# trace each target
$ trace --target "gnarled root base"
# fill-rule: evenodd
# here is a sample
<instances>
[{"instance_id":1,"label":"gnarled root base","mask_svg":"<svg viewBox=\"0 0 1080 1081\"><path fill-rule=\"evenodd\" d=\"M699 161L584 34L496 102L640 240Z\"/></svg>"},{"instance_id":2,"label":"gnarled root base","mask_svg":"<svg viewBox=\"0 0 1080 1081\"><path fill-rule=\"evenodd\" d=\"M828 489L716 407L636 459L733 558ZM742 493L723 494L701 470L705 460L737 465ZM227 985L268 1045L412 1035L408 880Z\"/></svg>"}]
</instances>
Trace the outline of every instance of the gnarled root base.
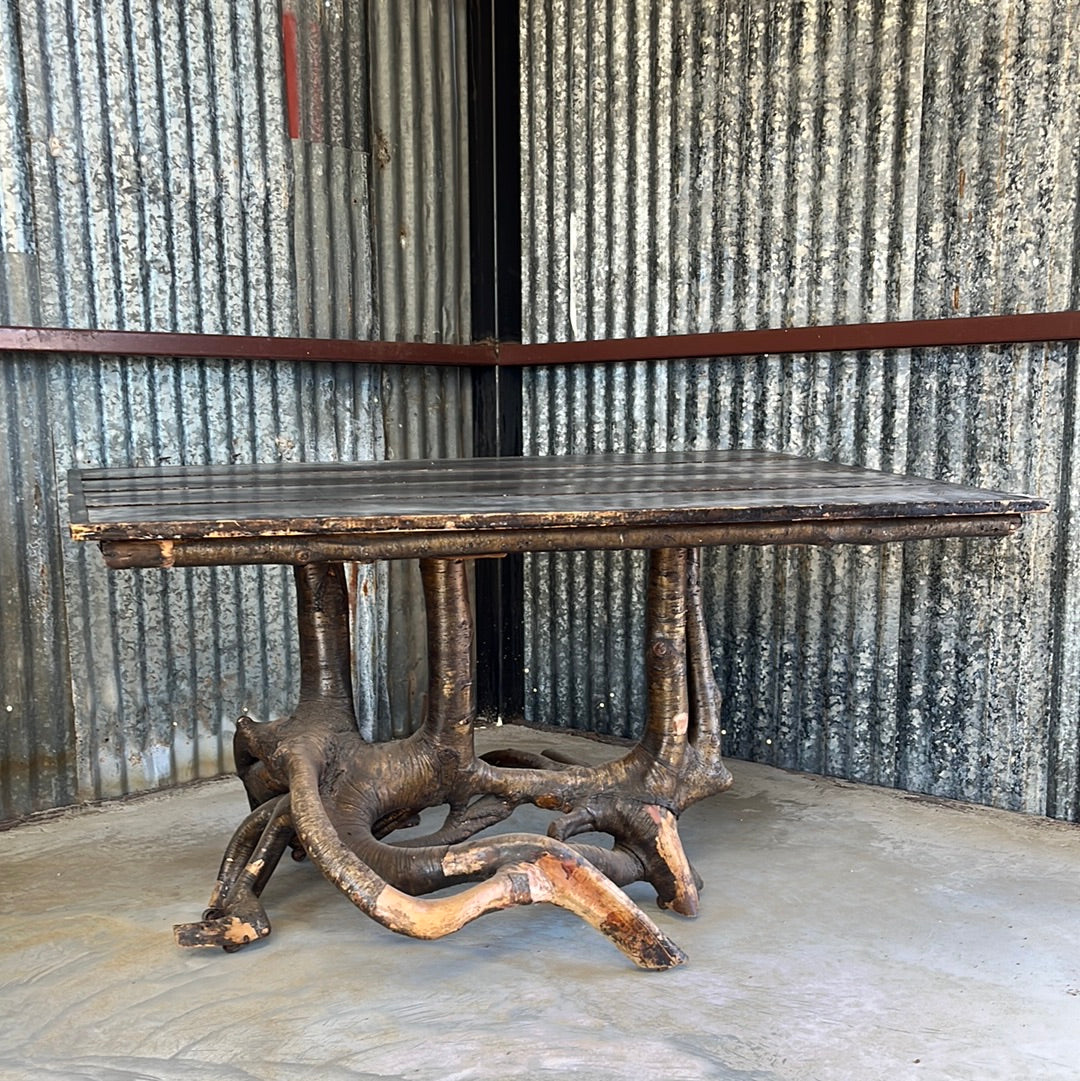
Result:
<instances>
[{"instance_id":1,"label":"gnarled root base","mask_svg":"<svg viewBox=\"0 0 1080 1081\"><path fill-rule=\"evenodd\" d=\"M178 944L236 949L271 933L260 895L287 846L302 850L358 908L393 931L421 938L441 937L488 912L520 904L552 903L573 912L599 930L640 967L660 970L685 962L685 953L618 888L639 879L653 884L661 907L695 916L701 881L684 853L677 827L678 814L689 804L728 787L732 781L720 758L717 701L702 624L694 555L681 550L655 552L650 573L647 658L649 701L647 729L640 743L622 758L595 768L503 751L477 758L474 752L470 658L471 632L464 564L455 560L423 561L431 677L428 715L420 731L399 743L367 744L357 733L351 709L344 575L338 565L298 567L302 673L300 702L293 716L263 726L243 717L236 728L236 762L253 808L227 847L204 919L175 928ZM470 841L473 834L504 819L525 802L561 813L544 836L517 833ZM392 843L393 831L416 823L423 808L448 804L446 822L428 837ZM570 838L594 830L614 837L612 849L572 843ZM470 888L437 900L422 897L445 886L469 882Z\"/></svg>"}]
</instances>

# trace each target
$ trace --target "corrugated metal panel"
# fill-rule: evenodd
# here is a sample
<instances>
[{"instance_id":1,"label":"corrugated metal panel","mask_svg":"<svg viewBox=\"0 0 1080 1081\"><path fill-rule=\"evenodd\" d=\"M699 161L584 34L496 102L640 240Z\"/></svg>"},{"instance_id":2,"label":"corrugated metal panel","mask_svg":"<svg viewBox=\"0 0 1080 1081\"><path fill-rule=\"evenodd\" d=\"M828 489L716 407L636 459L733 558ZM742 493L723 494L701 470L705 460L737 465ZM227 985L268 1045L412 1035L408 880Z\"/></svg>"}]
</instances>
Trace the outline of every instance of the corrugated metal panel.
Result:
<instances>
[{"instance_id":1,"label":"corrugated metal panel","mask_svg":"<svg viewBox=\"0 0 1080 1081\"><path fill-rule=\"evenodd\" d=\"M39 363L6 359L0 361L0 538L0 820L33 810L72 803L76 793L76 772L73 749L74 720L67 666L67 635L63 607L62 554L51 453L48 444L46 371Z\"/></svg>"},{"instance_id":2,"label":"corrugated metal panel","mask_svg":"<svg viewBox=\"0 0 1080 1081\"><path fill-rule=\"evenodd\" d=\"M301 335L332 338L376 339L378 331L373 295L375 283L370 216L368 161L368 27L365 7L336 0L288 0L283 6L296 25L299 138L292 141L295 182L294 203L295 211L294 242L299 303L299 328Z\"/></svg>"},{"instance_id":3,"label":"corrugated metal panel","mask_svg":"<svg viewBox=\"0 0 1080 1081\"><path fill-rule=\"evenodd\" d=\"M369 52L376 61L371 69L372 208L381 337L390 341L466 342L470 334L466 42L466 5L464 0L411 0L391 5L373 2L369 7ZM471 381L465 370L433 367L386 367L381 390L387 458L454 457L469 453L471 445ZM416 727L425 710L427 679L423 600L415 561L389 563L387 571L392 599L386 630L390 684L391 729L379 734L401 736Z\"/></svg>"},{"instance_id":4,"label":"corrugated metal panel","mask_svg":"<svg viewBox=\"0 0 1080 1081\"><path fill-rule=\"evenodd\" d=\"M76 3L0 3L4 56L3 89L0 316L15 323L291 335L301 328L366 337L374 331L366 169L361 147L289 146L283 102L280 11L276 0L156 4L146 0ZM217 773L231 765L228 743L233 719L243 709L265 718L290 708L296 685L292 588L287 571L245 569L107 574L98 553L58 540L67 530L65 470L71 465L379 457L384 433L375 372L346 366L102 358L4 359L1 406L13 458L0 486L0 504L13 528L4 531L3 588L10 596L0 641L7 712L2 780L4 817L71 801L76 759L79 797L113 795ZM371 572L357 578L359 702L367 730L386 722L385 657L371 629L380 623L386 592L363 588ZM320 219L294 217L294 160L302 163L300 190L321 189ZM351 223L346 242L325 243L343 220ZM299 254L317 248L322 222L325 263Z\"/></svg>"},{"instance_id":5,"label":"corrugated metal panel","mask_svg":"<svg viewBox=\"0 0 1080 1081\"><path fill-rule=\"evenodd\" d=\"M243 712L264 720L291 710L297 688L292 578L285 568L222 568L157 572L108 572L97 552L69 542L66 556L69 626L80 762L89 793L113 796L231 770L230 742L234 719ZM105 359L58 363L49 371L57 462L114 465L217 461L336 460L368 456L382 419L368 399L364 370L348 366L260 362Z\"/></svg>"},{"instance_id":6,"label":"corrugated metal panel","mask_svg":"<svg viewBox=\"0 0 1080 1081\"><path fill-rule=\"evenodd\" d=\"M52 456L48 438L46 369L32 361L4 358L0 360L0 554L0 821L33 810L72 803L77 789L74 743L74 715L67 668L67 630L64 617L61 543L54 492ZM27 142L27 121L24 104L16 90L23 66L11 7L0 4L0 216L0 320L31 325L39 320L39 294L33 244L33 219L24 154L11 151Z\"/></svg>"},{"instance_id":7,"label":"corrugated metal panel","mask_svg":"<svg viewBox=\"0 0 1080 1081\"><path fill-rule=\"evenodd\" d=\"M296 18L300 96L299 135L293 144L296 167L296 255L302 334L448 343L467 340L469 324L467 105L464 1L356 5L337 0L288 0L284 9ZM355 681L364 735L381 738L408 733L422 720L427 685L423 603L416 566L410 563L354 569L358 607L354 640L371 662ZM364 395L382 413L383 429L364 457L448 457L468 453L471 425L469 374L453 368L390 367L365 373Z\"/></svg>"},{"instance_id":8,"label":"corrugated metal panel","mask_svg":"<svg viewBox=\"0 0 1080 1081\"><path fill-rule=\"evenodd\" d=\"M295 330L295 303L281 304L281 289L291 280L288 220L289 160L281 122L277 3L259 0L234 5L211 2L154 4L146 1L8 3L3 4L15 62L4 68L5 100L19 118L4 158L16 181L4 196L23 199L24 250L34 258L41 294L39 317L43 325L282 333Z\"/></svg>"},{"instance_id":9,"label":"corrugated metal panel","mask_svg":"<svg viewBox=\"0 0 1080 1081\"><path fill-rule=\"evenodd\" d=\"M370 220L368 18L365 6L320 0L285 0L283 33L296 33L297 138L291 141L294 173L293 235L300 334L309 336L375 339L379 337L375 298L375 270ZM377 565L352 565L349 572L353 606L354 686L359 725L366 738L386 734L392 725L389 687L400 683L401 675L387 674L385 640L390 599L387 569ZM339 434L332 447L311 452L342 459L381 458L385 452L379 371L365 365L348 371L339 409L328 399L319 413Z\"/></svg>"},{"instance_id":10,"label":"corrugated metal panel","mask_svg":"<svg viewBox=\"0 0 1080 1081\"><path fill-rule=\"evenodd\" d=\"M2 89L0 318L9 323L460 341L468 320L463 4L370 5L304 0L153 4L148 0L20 4L0 3L4 72ZM43 601L5 550L5 586L15 581L0 647L11 710L5 732L4 816L71 799L76 756L81 796L118 794L216 772L228 766L227 739L239 709L267 717L288 708L294 694L292 589L286 571L228 570L107 575L96 554L68 543L61 560L44 560ZM64 471L74 463L361 458L409 454L454 454L466 449L469 429L468 383L456 372L253 363L58 359L4 361L4 407L11 439L38 441L11 461L1 495L17 528L4 539L23 547L28 534L57 537L66 524ZM353 568L358 710L365 735L387 735L414 725L423 708L422 641L400 614L420 611L418 586L406 574ZM289 142L282 50L282 12L294 21L299 138ZM54 679L56 666L23 645L29 618L31 639L71 660L71 688ZM23 513L28 491L44 491L45 510ZM371 187L380 201L376 233L371 228ZM378 176L371 176L371 141L377 143ZM32 472L49 474L34 489Z\"/></svg>"},{"instance_id":11,"label":"corrugated metal panel","mask_svg":"<svg viewBox=\"0 0 1080 1081\"><path fill-rule=\"evenodd\" d=\"M1080 77L1080 8L1053 0L980 4L977 18L951 3L863 0L733 4L616 2L588 6L538 0L522 4L524 332L533 341L1069 308L1078 306L1080 123L1074 104ZM526 375L526 449L539 453L693 446L770 448L1060 497L1059 513L1006 543L953 542L869 550L724 550L707 561L710 623L731 753L777 764L1076 818L1078 742L1075 519L1075 349L1051 346L798 356L537 370ZM527 571L528 712L537 719L627 733L641 725L642 559L607 555L535 558Z\"/></svg>"}]
</instances>

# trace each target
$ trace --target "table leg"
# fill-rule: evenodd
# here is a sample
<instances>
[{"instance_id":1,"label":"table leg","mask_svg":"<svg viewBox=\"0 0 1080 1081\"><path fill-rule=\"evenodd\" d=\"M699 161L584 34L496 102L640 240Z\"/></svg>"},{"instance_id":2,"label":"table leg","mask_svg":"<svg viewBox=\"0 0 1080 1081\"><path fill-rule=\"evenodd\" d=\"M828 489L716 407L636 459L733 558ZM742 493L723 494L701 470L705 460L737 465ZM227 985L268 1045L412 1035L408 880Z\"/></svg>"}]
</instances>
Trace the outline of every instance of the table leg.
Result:
<instances>
[{"instance_id":1,"label":"table leg","mask_svg":"<svg viewBox=\"0 0 1080 1081\"><path fill-rule=\"evenodd\" d=\"M472 626L464 561L432 558L421 563L427 612L430 680L428 714L417 733L397 743L367 744L358 734L349 698L346 576L339 565L305 566L297 570L302 673L300 700L294 715L262 726L243 718L237 729L237 763L253 809L230 843L204 920L176 928L181 945L219 945L231 950L270 933L258 896L287 844L297 839L316 865L356 906L389 928L416 937L438 937L491 910L546 900L574 911L645 968L665 968L683 962L685 955L617 886L643 878L655 885L661 905L691 916L696 912L699 881L681 848L676 819L684 807L731 784L719 755L718 717L698 589L696 553L671 548L654 553L650 566L647 655L648 719L643 739L629 754L607 765L520 768L496 754L481 760L473 753ZM528 802L562 812L545 836L508 833L476 842L467 838ZM429 806L449 806L444 824L430 836L398 843L384 839ZM616 841L612 849L570 844L570 838L589 829L610 833ZM418 896L458 882L477 882L460 894L429 901Z\"/></svg>"},{"instance_id":2,"label":"table leg","mask_svg":"<svg viewBox=\"0 0 1080 1081\"><path fill-rule=\"evenodd\" d=\"M555 760L497 751L483 757L496 766L534 766L526 781L527 769L508 770L498 778L518 799L565 812L549 827L549 835L564 840L588 831L608 832L616 841L612 851L579 845L580 850L618 884L646 880L657 890L659 905L689 916L697 914L700 882L684 852L677 828L678 817L687 806L730 787L733 780L722 759L719 697L712 671L699 579L699 551L663 548L650 553L645 652L647 695L646 725L640 742L625 756L605 766L564 770Z\"/></svg>"}]
</instances>

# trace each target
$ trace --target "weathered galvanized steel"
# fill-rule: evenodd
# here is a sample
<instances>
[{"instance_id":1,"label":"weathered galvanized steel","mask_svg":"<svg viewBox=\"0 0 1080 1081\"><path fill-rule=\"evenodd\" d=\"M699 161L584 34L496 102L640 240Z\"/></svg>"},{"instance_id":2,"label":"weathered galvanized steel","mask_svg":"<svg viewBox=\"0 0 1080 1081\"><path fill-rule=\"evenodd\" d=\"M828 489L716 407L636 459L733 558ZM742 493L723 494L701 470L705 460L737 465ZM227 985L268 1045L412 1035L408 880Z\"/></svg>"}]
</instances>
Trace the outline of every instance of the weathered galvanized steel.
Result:
<instances>
[{"instance_id":1,"label":"weathered galvanized steel","mask_svg":"<svg viewBox=\"0 0 1080 1081\"><path fill-rule=\"evenodd\" d=\"M42 3L0 5L6 63L3 67L3 240L5 288L0 294L0 317L12 323L248 333L296 333L296 307L290 251L289 155L275 100L276 74L276 4ZM21 540L3 561L4 587L22 602L5 622L5 667L19 670L29 643L56 644L50 665L31 680L5 682L4 695L20 728L6 760L13 775L2 800L4 817L80 798L119 794L222 771L233 712L246 703L261 713L276 708L294 681L287 658L290 622L282 617L282 581L277 571L189 575L168 584L152 573L108 577L98 557L60 539L66 531L66 469L85 462L215 460L252 453L282 457L305 440L288 415L319 416L308 403L318 379L291 366L230 368L221 362L4 358L6 430L20 431L40 481L12 478L3 502ZM52 755L58 763L56 782L21 785L17 776ZM262 650L285 681L270 685L252 654ZM35 590L57 600L51 606L32 602ZM37 548L50 555L22 563ZM32 490L40 507L28 515Z\"/></svg>"},{"instance_id":2,"label":"weathered galvanized steel","mask_svg":"<svg viewBox=\"0 0 1080 1081\"><path fill-rule=\"evenodd\" d=\"M339 366L101 358L78 360L7 357L2 362L7 465L1 486L5 522L0 563L5 600L3 645L4 817L84 798L119 794L219 773L228 766L232 722L245 706L261 717L282 711L295 688L291 585L279 569L194 572L168 577L155 572L107 573L99 553L67 542L66 469L73 464L140 463L358 455L381 433L381 419L355 385L357 369Z\"/></svg>"},{"instance_id":3,"label":"weathered galvanized steel","mask_svg":"<svg viewBox=\"0 0 1080 1081\"><path fill-rule=\"evenodd\" d=\"M379 337L373 297L375 287L368 185L368 26L365 6L318 0L285 0L282 20L283 64L287 93L276 121L289 126L293 159L294 245L300 333L312 337L372 339Z\"/></svg>"},{"instance_id":4,"label":"weathered galvanized steel","mask_svg":"<svg viewBox=\"0 0 1080 1081\"><path fill-rule=\"evenodd\" d=\"M310 0L36 2L0 1L0 323L30 325L458 341L468 323L463 4L358 5ZM7 458L0 482L3 593L0 668L4 673L0 816L174 783L227 770L233 718L243 710L267 717L288 707L296 690L292 581L277 568L107 574L98 554L60 541L66 530L66 469L85 464L357 459L461 452L469 433L468 383L459 372L254 361L25 357L0 361ZM385 736L415 726L423 710L422 641L395 629L401 614L419 606L419 583L392 580L384 567L352 569L357 706L364 734Z\"/></svg>"},{"instance_id":5,"label":"weathered galvanized steel","mask_svg":"<svg viewBox=\"0 0 1080 1081\"><path fill-rule=\"evenodd\" d=\"M244 712L264 719L289 710L296 688L292 583L281 569L183 572L178 578L158 572L109 573L97 551L67 551L65 562L78 747L92 793L110 795L223 772L231 768L230 740L234 719ZM171 360L102 360L95 364L57 361L50 371L58 487L61 464L148 464L197 461L333 460L367 456L381 433L381 415L370 405L363 368L229 360L178 364ZM366 686L378 688L379 659L371 658L376 673ZM68 516L62 507L56 524L63 529Z\"/></svg>"},{"instance_id":6,"label":"weathered galvanized steel","mask_svg":"<svg viewBox=\"0 0 1080 1081\"><path fill-rule=\"evenodd\" d=\"M0 403L4 409L0 439L0 707L0 820L31 810L73 803L77 789L74 747L74 716L71 698L63 583L61 573L63 546L56 513L55 478L46 429L40 423L48 398L47 371L38 361L0 360Z\"/></svg>"},{"instance_id":7,"label":"weathered galvanized steel","mask_svg":"<svg viewBox=\"0 0 1080 1081\"><path fill-rule=\"evenodd\" d=\"M470 333L466 41L466 0L410 0L396 4L370 3L368 10L370 68L371 198L380 336L385 339L436 342L467 342ZM385 419L385 445L387 458L455 457L471 453L471 377L462 369L427 367L384 368L380 400ZM427 670L423 596L415 560L386 567L391 598L385 637L390 678L390 729L379 734L400 736L417 727L426 707Z\"/></svg>"},{"instance_id":8,"label":"weathered galvanized steel","mask_svg":"<svg viewBox=\"0 0 1080 1081\"><path fill-rule=\"evenodd\" d=\"M296 278L300 297L301 333L322 336L433 342L467 341L469 321L467 118L463 0L452 3L350 4L340 0L287 0L284 7L286 86L295 85L295 100L284 102L294 129ZM360 598L370 598L369 610L357 607L356 648L371 656L369 666L354 682L356 695L375 695L362 712L365 733L383 738L412 731L423 717L426 686L423 599L416 564L353 570ZM468 452L471 429L468 375L454 368L387 366L367 373L364 394L384 419L382 435L360 457L454 457Z\"/></svg>"},{"instance_id":9,"label":"weathered galvanized steel","mask_svg":"<svg viewBox=\"0 0 1080 1081\"><path fill-rule=\"evenodd\" d=\"M540 341L1080 307L1078 191L1080 168L1080 8L1055 0L983 3L978 16L939 0L716 4L620 0L584 7L561 0L522 4L523 301L526 340ZM780 450L1051 497L1058 511L1010 542L946 541L870 550L724 550L706 563L709 620L730 752L736 756L1067 818L1080 818L1077 598L1075 346L1047 345L536 368L525 379L527 453L735 446ZM534 557L527 568L527 713L560 724L630 734L642 725L642 559L577 555Z\"/></svg>"},{"instance_id":10,"label":"weathered galvanized steel","mask_svg":"<svg viewBox=\"0 0 1080 1081\"><path fill-rule=\"evenodd\" d=\"M531 340L1080 307L1077 204L1080 11L1063 0L988 1L974 18L944 0L721 4L618 0L588 5L522 3L525 329ZM454 341L467 325L463 5L286 2L296 45L294 140L278 3L6 0L0 4L0 314L3 322L279 334L301 331ZM880 552L728 551L709 563L711 622L732 750L767 760L1073 818L1080 816L1080 661L1071 613L1078 609L1075 349L1052 346L799 356L538 371L527 379L527 450L743 445L782 449L1058 497L1058 514L1015 543L948 542ZM81 462L448 454L467 449L468 385L451 372L371 373L251 363L24 359L2 361L5 467L0 471L3 711L2 814L173 781L222 767L227 689L257 713L287 698L291 605L278 572L186 571L169 586L144 572L125 590L49 540L63 531L63 470ZM533 562L530 673L535 715L624 733L639 724L642 567L616 556ZM400 732L420 709L422 644L408 637L415 610L391 634L389 681L373 629L387 629L386 583L376 574L357 582L357 655L367 729ZM257 658L237 643L265 633ZM284 682L260 682L267 664Z\"/></svg>"}]
</instances>

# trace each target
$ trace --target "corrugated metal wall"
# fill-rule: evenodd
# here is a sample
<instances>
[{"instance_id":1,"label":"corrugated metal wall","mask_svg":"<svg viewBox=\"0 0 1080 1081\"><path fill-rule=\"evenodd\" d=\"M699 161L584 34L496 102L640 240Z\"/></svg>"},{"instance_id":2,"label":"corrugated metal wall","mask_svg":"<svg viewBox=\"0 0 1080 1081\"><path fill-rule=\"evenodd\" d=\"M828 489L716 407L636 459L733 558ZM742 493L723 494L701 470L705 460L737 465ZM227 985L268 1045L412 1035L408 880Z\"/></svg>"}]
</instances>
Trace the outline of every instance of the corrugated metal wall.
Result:
<instances>
[{"instance_id":1,"label":"corrugated metal wall","mask_svg":"<svg viewBox=\"0 0 1080 1081\"><path fill-rule=\"evenodd\" d=\"M74 801L77 785L62 573L63 546L57 520L53 463L43 422L49 397L45 368L30 361L0 360L0 398L4 405L3 437L0 441L0 819L33 809L63 805Z\"/></svg>"},{"instance_id":2,"label":"corrugated metal wall","mask_svg":"<svg viewBox=\"0 0 1080 1081\"><path fill-rule=\"evenodd\" d=\"M1073 308L1079 307L1080 7L1060 0L953 2L882 0L734 3L526 0L521 7L525 339L534 341ZM707 577L714 660L726 699L727 750L737 756L1068 818L1078 818L1077 592L1075 346L1042 346L774 357L534 370L526 376L525 449L538 453L700 446L769 448L1039 494L1055 499L1057 511L1006 542L945 542L870 550L725 550L709 555ZM527 570L527 711L533 717L628 734L641 726L643 569L640 557L536 556Z\"/></svg>"},{"instance_id":3,"label":"corrugated metal wall","mask_svg":"<svg viewBox=\"0 0 1080 1081\"><path fill-rule=\"evenodd\" d=\"M470 337L469 203L467 139L466 0L424 0L387 4L374 0L370 5L372 206L379 282L378 307L383 339L462 343ZM385 369L381 394L386 426L386 457L459 457L470 452L472 427L470 375L462 369L421 366ZM426 645L422 595L416 561L394 561L386 569L393 598L385 638L391 672L391 727L384 735L404 736L424 713L427 688Z\"/></svg>"},{"instance_id":4,"label":"corrugated metal wall","mask_svg":"<svg viewBox=\"0 0 1080 1081\"><path fill-rule=\"evenodd\" d=\"M1080 10L1064 1L752 3L522 1L524 329L531 340L1078 307ZM117 0L0 1L0 322L461 340L468 322L463 0L380 4ZM694 362L537 371L526 377L527 450L758 445L1036 492L1058 499L1058 513L1005 544L947 542L876 551L725 551L709 558L710 618L732 752L758 759L1078 818L1078 697L1075 347L1042 346ZM96 554L65 543L64 470L72 463L429 455L468 451L468 386L459 373L260 363L13 357L0 362L5 460L0 465L0 816L217 772L228 764L221 737L240 708L269 716L291 700L291 589L282 570L106 574ZM530 711L537 717L628 733L640 723L641 560L573 556L532 561L528 589ZM423 706L422 654L413 622L419 594L376 570L357 578L358 687L366 732L402 732ZM295 18L302 128L289 142L282 79L281 10Z\"/></svg>"},{"instance_id":5,"label":"corrugated metal wall","mask_svg":"<svg viewBox=\"0 0 1080 1081\"><path fill-rule=\"evenodd\" d=\"M284 0L284 15L295 20L300 94L299 139L295 140L297 278L301 299L301 334L441 343L467 341L469 326L467 107L464 1L352 4L339 0ZM358 673L356 690L364 735L385 738L407 734L423 715L427 685L422 593L415 562L354 569L359 596L375 606L358 610L354 642L370 658L367 670ZM445 457L466 454L472 440L469 375L454 368L390 366L364 374L364 396L381 415L383 426L377 445L358 457Z\"/></svg>"},{"instance_id":6,"label":"corrugated metal wall","mask_svg":"<svg viewBox=\"0 0 1080 1081\"><path fill-rule=\"evenodd\" d=\"M438 4L383 6L298 2L283 5L295 20L303 128L290 144L283 87L282 14L277 0L68 3L0 3L0 323L244 333L455 339L469 320L460 260L429 274L432 243L464 249L468 229L443 187L457 189L465 157L462 115L448 112L402 142L383 168L395 189L385 215L372 231L371 117L377 81L422 55L459 74L464 44ZM0 359L4 462L0 469L0 819L71 801L167 785L231 768L228 737L241 709L263 718L289 709L294 692L292 587L285 569L106 573L98 552L67 542L66 469L73 465L200 461L361 459L412 450L411 433L422 429L421 445L457 450L467 431L467 397L455 379L420 370L261 362L11 356ZM391 687L406 686L416 663L400 648L387 675L388 586L386 570L355 568L357 689L363 729L380 734L407 727L423 705L415 693L391 702ZM419 298L408 313L380 320L379 301L387 277ZM458 173L445 177L428 149L431 130L457 147ZM382 124L403 123L418 107L421 93L384 102ZM374 23L387 20L374 79L367 63ZM405 244L398 228L415 214L420 244ZM427 305L433 280L455 307ZM431 81L423 100L445 103L444 84ZM405 422L404 398L422 419Z\"/></svg>"},{"instance_id":7,"label":"corrugated metal wall","mask_svg":"<svg viewBox=\"0 0 1080 1081\"><path fill-rule=\"evenodd\" d=\"M295 100L281 102L280 122L290 127L292 167L292 234L298 314L297 333L306 337L377 339L379 335L370 200L368 78L368 22L365 6L318 0L283 0L281 28L283 63L295 81ZM307 417L330 436L329 444L288 454L286 460L344 460L382 457L385 450L379 372L370 368L322 365L326 386L315 411L301 410L296 420L301 430ZM353 565L350 569L355 660L354 687L360 725L367 737L388 728L390 713L384 642L387 621L387 577L382 567ZM290 584L288 623L292 620Z\"/></svg>"}]
</instances>

